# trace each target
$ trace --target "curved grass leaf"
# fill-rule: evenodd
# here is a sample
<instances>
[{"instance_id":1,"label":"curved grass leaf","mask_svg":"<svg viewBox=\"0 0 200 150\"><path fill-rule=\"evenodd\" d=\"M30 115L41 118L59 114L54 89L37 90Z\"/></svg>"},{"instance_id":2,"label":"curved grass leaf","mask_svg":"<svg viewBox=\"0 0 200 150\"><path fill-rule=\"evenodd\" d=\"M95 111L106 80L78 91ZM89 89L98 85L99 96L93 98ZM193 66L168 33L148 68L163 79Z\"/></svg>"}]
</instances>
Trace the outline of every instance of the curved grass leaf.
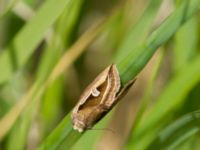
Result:
<instances>
[{"instance_id":1,"label":"curved grass leaf","mask_svg":"<svg viewBox=\"0 0 200 150\"><path fill-rule=\"evenodd\" d=\"M153 108L151 112L149 112L148 119L147 119L139 124L137 129L135 130L134 139L132 139L132 145L136 144L137 145L142 144L138 141L142 141L143 137L141 136L149 132L153 131L156 132L154 130L150 130L157 124L171 111L176 108L181 104L184 99L185 96L189 93L190 89L196 85L200 80L200 57L197 57L195 60L185 66L185 68L179 71L179 72L171 81L163 92L158 99L158 101ZM178 91L174 89L179 89Z\"/></svg>"},{"instance_id":2,"label":"curved grass leaf","mask_svg":"<svg viewBox=\"0 0 200 150\"><path fill-rule=\"evenodd\" d=\"M147 150L152 150L156 149L163 150L175 150L176 146L177 146L188 139L190 137L200 132L200 112L198 111L196 112L194 112L182 117L165 128L164 130L160 131L159 135L156 137L148 147Z\"/></svg>"}]
</instances>

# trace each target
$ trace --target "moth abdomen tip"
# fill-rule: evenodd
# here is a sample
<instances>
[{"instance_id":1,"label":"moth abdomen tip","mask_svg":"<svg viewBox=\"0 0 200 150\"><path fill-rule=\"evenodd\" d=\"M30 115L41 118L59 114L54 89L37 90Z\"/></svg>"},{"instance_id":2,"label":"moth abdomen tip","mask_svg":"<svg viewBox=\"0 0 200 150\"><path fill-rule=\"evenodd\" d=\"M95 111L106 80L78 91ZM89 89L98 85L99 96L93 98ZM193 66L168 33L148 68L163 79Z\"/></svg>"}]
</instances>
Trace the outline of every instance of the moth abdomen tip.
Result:
<instances>
[{"instance_id":1,"label":"moth abdomen tip","mask_svg":"<svg viewBox=\"0 0 200 150\"><path fill-rule=\"evenodd\" d=\"M79 128L75 126L73 126L73 129L79 132L80 133L84 132L83 131L83 129L81 128Z\"/></svg>"}]
</instances>

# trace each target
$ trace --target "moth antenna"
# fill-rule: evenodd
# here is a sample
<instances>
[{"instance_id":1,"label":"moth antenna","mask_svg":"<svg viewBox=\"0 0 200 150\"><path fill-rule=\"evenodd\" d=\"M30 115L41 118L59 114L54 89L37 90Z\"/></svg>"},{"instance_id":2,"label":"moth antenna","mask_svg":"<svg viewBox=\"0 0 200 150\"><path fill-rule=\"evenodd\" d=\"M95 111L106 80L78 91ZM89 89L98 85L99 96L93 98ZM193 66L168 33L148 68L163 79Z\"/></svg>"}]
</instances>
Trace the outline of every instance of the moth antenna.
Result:
<instances>
[{"instance_id":1,"label":"moth antenna","mask_svg":"<svg viewBox=\"0 0 200 150\"><path fill-rule=\"evenodd\" d=\"M113 134L117 134L116 133L113 129L109 128L90 128L87 130L100 130L109 131L113 133Z\"/></svg>"}]
</instances>

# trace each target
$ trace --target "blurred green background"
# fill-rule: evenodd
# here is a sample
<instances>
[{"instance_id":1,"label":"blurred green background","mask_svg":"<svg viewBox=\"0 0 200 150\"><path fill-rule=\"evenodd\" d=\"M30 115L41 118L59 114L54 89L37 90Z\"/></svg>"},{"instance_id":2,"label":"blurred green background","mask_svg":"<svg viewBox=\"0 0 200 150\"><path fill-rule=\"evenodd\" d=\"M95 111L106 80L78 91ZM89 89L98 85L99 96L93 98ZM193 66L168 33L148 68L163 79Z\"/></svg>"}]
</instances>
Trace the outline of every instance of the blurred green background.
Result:
<instances>
[{"instance_id":1,"label":"blurred green background","mask_svg":"<svg viewBox=\"0 0 200 150\"><path fill-rule=\"evenodd\" d=\"M200 150L200 45L200 25L199 14L200 0L109 0L0 0L0 150L33 150L37 149L44 150L66 150L70 149L77 150L194 150ZM126 84L129 80L137 78L136 82L129 92L114 108L111 112L91 129L83 133L79 133L73 130L70 115L71 111L77 102L82 91L99 73L111 63L115 63L119 71L122 84Z\"/></svg>"}]
</instances>

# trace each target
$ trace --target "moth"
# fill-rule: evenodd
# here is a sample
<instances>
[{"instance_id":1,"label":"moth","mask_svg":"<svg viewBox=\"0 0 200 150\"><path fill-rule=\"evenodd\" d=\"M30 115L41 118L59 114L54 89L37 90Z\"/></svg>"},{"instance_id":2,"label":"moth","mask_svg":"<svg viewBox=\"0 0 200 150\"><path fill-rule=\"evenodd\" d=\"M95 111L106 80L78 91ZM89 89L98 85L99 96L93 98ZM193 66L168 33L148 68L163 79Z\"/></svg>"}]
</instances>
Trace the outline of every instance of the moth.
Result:
<instances>
[{"instance_id":1,"label":"moth","mask_svg":"<svg viewBox=\"0 0 200 150\"><path fill-rule=\"evenodd\" d=\"M129 82L124 86L121 85L121 81L120 78L119 73L115 64L111 64L113 65L108 66L105 70L96 77L92 83L88 85L81 95L79 100L77 104L74 108L71 116L73 125L73 129L82 132L93 127L101 118L105 116L122 97L123 96L127 93L128 89L132 86L135 80L132 80Z\"/></svg>"}]
</instances>

